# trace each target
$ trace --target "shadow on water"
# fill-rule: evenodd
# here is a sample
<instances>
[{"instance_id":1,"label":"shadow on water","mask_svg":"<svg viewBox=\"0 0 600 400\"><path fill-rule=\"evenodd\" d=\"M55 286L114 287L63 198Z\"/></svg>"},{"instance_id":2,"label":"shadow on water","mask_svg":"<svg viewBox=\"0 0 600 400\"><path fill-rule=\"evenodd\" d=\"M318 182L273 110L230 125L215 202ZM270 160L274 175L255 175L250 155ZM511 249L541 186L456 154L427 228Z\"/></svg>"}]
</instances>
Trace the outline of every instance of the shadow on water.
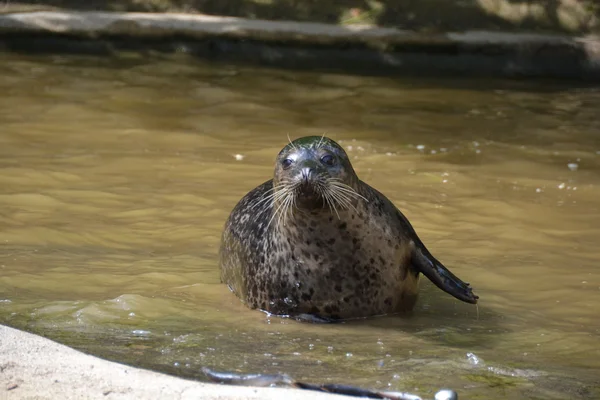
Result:
<instances>
[{"instance_id":1,"label":"shadow on water","mask_svg":"<svg viewBox=\"0 0 600 400\"><path fill-rule=\"evenodd\" d=\"M221 37L210 37L195 39L180 35L154 38L117 35L107 35L90 38L59 34L25 32L17 34L11 32L0 36L1 50L24 54L39 54L90 55L107 57L124 52L136 52L149 57L157 53L169 55L184 53L202 60L237 63L243 65L299 71L315 71L341 73L349 73L367 76L444 77L502 77L536 79L562 79L597 82L599 74L594 60L582 42L560 45L547 51L542 48L534 52L525 52L510 46L468 46L458 43L426 46L403 43L384 52L364 43L347 43L333 46L280 41L270 41ZM227 21L217 25L232 25Z\"/></svg>"},{"instance_id":2,"label":"shadow on water","mask_svg":"<svg viewBox=\"0 0 600 400\"><path fill-rule=\"evenodd\" d=\"M234 79L248 78L265 69L217 61L201 63L207 68L194 69L195 62L190 56L164 55L149 52L145 54L111 53L108 57L98 57L94 55L43 55L28 53L18 56L30 60L46 60L53 65L88 70L93 73L99 68L115 71L125 72L138 69L143 70L157 78L166 78L173 75L174 71L180 71L195 80L209 79L218 84L220 80L225 84ZM378 82L394 85L398 83L410 89L451 89L486 92L520 91L535 94L550 94L597 88L598 84L593 82L561 80L538 78L533 85L531 79L493 79L478 79L459 77L452 79L434 76L413 77L409 76L375 77ZM357 78L355 85L333 80L327 81L328 74L308 71L298 72L275 68L269 71L282 84L289 83L293 85L302 84L321 89L346 87L358 91L371 86L371 80ZM157 63L174 63L171 70L157 70L152 67ZM532 100L537 107L535 111L551 113L557 112L551 107L545 107ZM261 89L255 85L250 85L248 90ZM552 104L552 98L547 98L544 102ZM359 93L350 93L348 97L352 97ZM423 104L411 105L415 108ZM332 78L337 74L331 74Z\"/></svg>"},{"instance_id":3,"label":"shadow on water","mask_svg":"<svg viewBox=\"0 0 600 400\"><path fill-rule=\"evenodd\" d=\"M207 68L193 70L194 61L190 56L166 55L154 53L140 54L115 53L107 57L85 56L37 55L33 52L20 57L30 57L34 60L38 57L49 57L53 64L76 68L95 70L99 67L109 70L124 71L131 69L143 69L149 66L148 72L157 77L165 77L172 75L173 71L166 70L150 71L155 63L180 63L179 68L193 79L210 79L216 82L221 81L225 84L236 77L249 77L266 68L247 66L218 61L202 62ZM528 93L548 94L598 88L598 83L593 82L549 79L538 78L533 85L531 79L504 79L498 78L474 79L470 77L458 77L450 79L444 77L432 76L411 77L409 73L409 76L375 77L378 82L394 84L398 82L412 89L435 89L439 88L486 92L493 91L522 91ZM322 89L344 87L348 87L357 91L363 88L367 88L372 84L366 76L362 83L360 78L356 79L356 83L349 85L335 80L327 81L328 74L310 71L289 71L275 68L269 71L274 76L282 83L299 84L307 85ZM545 111L553 114L556 110L538 105L537 111ZM314 77L319 77L317 84ZM551 98L546 100L551 103ZM179 69L174 65L175 70Z\"/></svg>"}]
</instances>

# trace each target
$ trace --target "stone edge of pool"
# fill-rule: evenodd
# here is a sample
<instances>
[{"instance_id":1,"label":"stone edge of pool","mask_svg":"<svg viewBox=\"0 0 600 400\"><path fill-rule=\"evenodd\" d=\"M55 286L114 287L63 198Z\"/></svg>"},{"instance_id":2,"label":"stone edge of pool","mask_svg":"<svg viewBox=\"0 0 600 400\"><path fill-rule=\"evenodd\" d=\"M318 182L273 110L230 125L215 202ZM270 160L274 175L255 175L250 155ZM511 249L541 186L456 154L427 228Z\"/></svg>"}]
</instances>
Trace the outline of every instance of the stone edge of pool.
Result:
<instances>
[{"instance_id":1,"label":"stone edge of pool","mask_svg":"<svg viewBox=\"0 0 600 400\"><path fill-rule=\"evenodd\" d=\"M147 13L34 11L0 15L0 49L6 51L31 52L61 52L95 54L109 54L122 51L152 50L164 53L185 53L207 59L249 63L282 68L339 70L352 73L382 74L457 75L517 77L562 78L600 81L600 35L573 36L554 34L511 33L476 31L429 34L363 25L332 25L320 23L273 21L191 14L165 13Z\"/></svg>"},{"instance_id":2,"label":"stone edge of pool","mask_svg":"<svg viewBox=\"0 0 600 400\"><path fill-rule=\"evenodd\" d=\"M158 398L239 400L254 399L283 399L292 400L315 399L349 399L345 396L283 388L259 388L221 385L188 380L104 360L78 351L37 335L0 325L0 399L8 399L96 399L160 399Z\"/></svg>"}]
</instances>

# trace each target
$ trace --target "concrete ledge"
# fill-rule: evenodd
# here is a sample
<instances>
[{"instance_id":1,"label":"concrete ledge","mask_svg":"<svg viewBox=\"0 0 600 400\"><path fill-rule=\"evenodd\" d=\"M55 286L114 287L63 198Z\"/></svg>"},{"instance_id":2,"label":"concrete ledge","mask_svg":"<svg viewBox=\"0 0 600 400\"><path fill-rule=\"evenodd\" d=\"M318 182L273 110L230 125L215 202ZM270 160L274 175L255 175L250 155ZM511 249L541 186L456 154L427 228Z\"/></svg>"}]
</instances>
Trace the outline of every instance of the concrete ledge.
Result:
<instances>
[{"instance_id":1,"label":"concrete ledge","mask_svg":"<svg viewBox=\"0 0 600 400\"><path fill-rule=\"evenodd\" d=\"M31 12L0 15L0 27L1 31L67 33L77 35L129 35L143 37L150 36L179 35L193 37L218 36L304 42L311 43L335 43L341 40L345 42L370 43L380 49L393 44L414 43L441 43L498 44L509 43L513 44L526 42L532 44L565 44L580 41L567 36L542 34L487 32L475 32L436 34L418 33L391 28L376 27L368 25L351 25L345 26L306 22L255 20L232 17L168 13L169 14L96 12Z\"/></svg>"},{"instance_id":2,"label":"concrete ledge","mask_svg":"<svg viewBox=\"0 0 600 400\"><path fill-rule=\"evenodd\" d=\"M245 400L274 399L301 400L305 399L326 400L347 400L348 396L343 396L284 388L256 388L210 384L186 380L103 360L80 352L42 337L0 325L0 399L34 399L38 400L53 399L101 399L105 400L116 399L194 399Z\"/></svg>"},{"instance_id":3,"label":"concrete ledge","mask_svg":"<svg viewBox=\"0 0 600 400\"><path fill-rule=\"evenodd\" d=\"M121 13L101 12L32 12L0 15L0 44L5 50L48 51L94 52L101 53L137 49L150 49L165 52L182 52L210 59L245 61L279 67L329 69L340 69L349 72L396 74L406 73L544 77L600 80L600 39L594 36L574 37L563 35L519 34L488 32L475 32L428 34L362 25L341 26L315 23L285 22L184 14ZM34 39L36 47L26 45Z\"/></svg>"}]
</instances>

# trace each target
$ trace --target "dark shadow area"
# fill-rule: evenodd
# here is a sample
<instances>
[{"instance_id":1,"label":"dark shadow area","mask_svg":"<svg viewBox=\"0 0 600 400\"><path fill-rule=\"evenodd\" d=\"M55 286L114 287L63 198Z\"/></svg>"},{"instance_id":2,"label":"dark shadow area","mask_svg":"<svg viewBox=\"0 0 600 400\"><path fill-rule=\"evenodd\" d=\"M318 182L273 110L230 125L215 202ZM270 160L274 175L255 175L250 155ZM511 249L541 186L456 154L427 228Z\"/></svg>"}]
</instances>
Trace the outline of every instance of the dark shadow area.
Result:
<instances>
[{"instance_id":1,"label":"dark shadow area","mask_svg":"<svg viewBox=\"0 0 600 400\"><path fill-rule=\"evenodd\" d=\"M282 69L348 73L367 76L466 77L474 78L481 77L559 79L596 82L600 79L600 69L590 67L588 57L583 47L540 45L538 49L523 51L519 48L488 44L403 44L384 52L370 47L363 43L336 43L332 45L306 44L290 41L260 40L219 37L191 38L173 35L156 38L128 36L99 36L92 38L60 34L36 33L0 33L0 50L26 54L67 54L111 56L124 52L135 52L147 56L185 54L204 60Z\"/></svg>"},{"instance_id":2,"label":"dark shadow area","mask_svg":"<svg viewBox=\"0 0 600 400\"><path fill-rule=\"evenodd\" d=\"M367 23L423 32L461 31L470 30L498 30L514 32L539 32L588 33L597 29L600 16L600 0L537 0L467 0L463 1L427 0L380 0L376 1L356 0L273 0L269 1L249 0L98 0L34 0L29 2L19 3L9 2L0 7L0 12L41 9L67 9L93 11L170 12L181 12L231 16L258 19L332 23Z\"/></svg>"},{"instance_id":3,"label":"dark shadow area","mask_svg":"<svg viewBox=\"0 0 600 400\"><path fill-rule=\"evenodd\" d=\"M563 32L568 33L577 32L581 33L589 31L593 18L599 18L600 1L596 0L580 1L568 3L560 0L508 0L486 1L481 0L455 1L423 0L384 0L382 11L377 20L378 24L384 26L392 26L410 30L439 32L440 31L487 30L543 32Z\"/></svg>"}]
</instances>

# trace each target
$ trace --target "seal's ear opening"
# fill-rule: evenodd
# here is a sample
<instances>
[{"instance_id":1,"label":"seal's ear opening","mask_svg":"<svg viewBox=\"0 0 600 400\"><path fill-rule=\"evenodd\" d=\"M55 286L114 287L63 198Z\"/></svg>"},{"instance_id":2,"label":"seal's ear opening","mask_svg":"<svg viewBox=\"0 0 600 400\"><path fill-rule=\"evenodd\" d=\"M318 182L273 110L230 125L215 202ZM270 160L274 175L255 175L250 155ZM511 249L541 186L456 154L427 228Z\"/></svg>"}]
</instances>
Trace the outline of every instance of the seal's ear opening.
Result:
<instances>
[{"instance_id":1,"label":"seal's ear opening","mask_svg":"<svg viewBox=\"0 0 600 400\"><path fill-rule=\"evenodd\" d=\"M413 267L424 275L439 288L454 297L462 301L473 304L477 304L479 297L472 292L472 288L452 273L430 254L425 250L419 248L413 244L411 263Z\"/></svg>"}]
</instances>

